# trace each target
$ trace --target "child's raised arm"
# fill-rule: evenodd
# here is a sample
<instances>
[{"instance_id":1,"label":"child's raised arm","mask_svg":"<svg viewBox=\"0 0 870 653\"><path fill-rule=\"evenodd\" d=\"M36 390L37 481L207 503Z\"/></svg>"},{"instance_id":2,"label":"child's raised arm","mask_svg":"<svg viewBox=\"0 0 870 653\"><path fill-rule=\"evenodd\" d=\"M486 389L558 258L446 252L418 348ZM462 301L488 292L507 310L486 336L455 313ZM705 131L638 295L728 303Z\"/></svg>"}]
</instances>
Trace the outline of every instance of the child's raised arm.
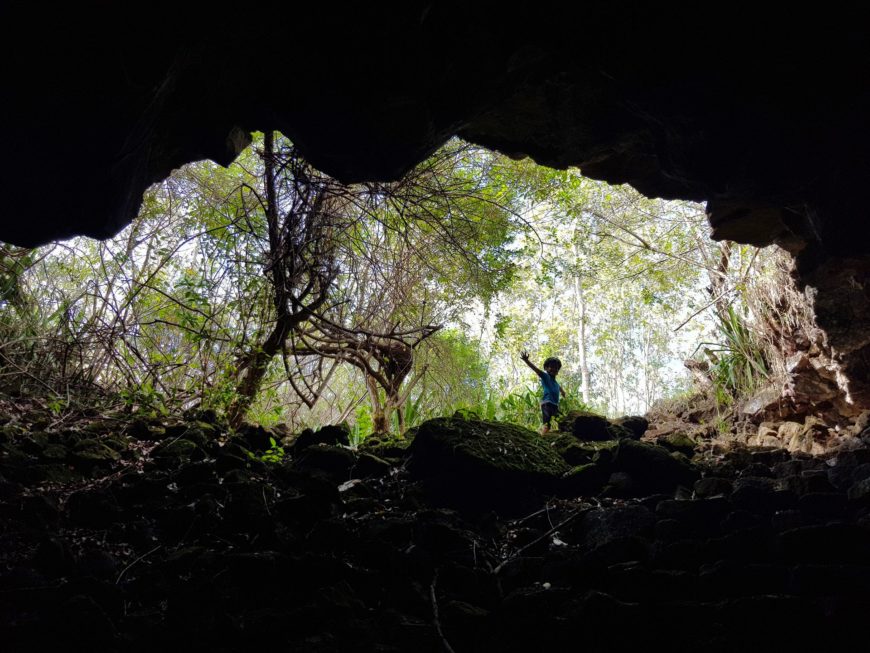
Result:
<instances>
[{"instance_id":1,"label":"child's raised arm","mask_svg":"<svg viewBox=\"0 0 870 653\"><path fill-rule=\"evenodd\" d=\"M522 360L538 375L540 376L544 373L532 363L529 359L529 355L527 351L522 351L520 355L521 360Z\"/></svg>"}]
</instances>

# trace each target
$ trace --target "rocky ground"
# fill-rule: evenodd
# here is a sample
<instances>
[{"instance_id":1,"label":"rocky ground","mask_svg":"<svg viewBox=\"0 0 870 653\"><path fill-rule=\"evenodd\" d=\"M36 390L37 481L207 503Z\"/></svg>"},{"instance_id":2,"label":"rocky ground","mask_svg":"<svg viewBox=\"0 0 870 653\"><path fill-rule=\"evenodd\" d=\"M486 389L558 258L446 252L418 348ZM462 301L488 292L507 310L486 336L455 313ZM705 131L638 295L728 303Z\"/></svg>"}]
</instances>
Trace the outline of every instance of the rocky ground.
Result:
<instances>
[{"instance_id":1,"label":"rocky ground","mask_svg":"<svg viewBox=\"0 0 870 653\"><path fill-rule=\"evenodd\" d=\"M372 438L357 452L344 446L348 434L336 426L304 434L282 446L281 433L250 426L230 435L208 412L174 420L84 419L70 426L11 418L0 430L0 640L3 651L42 651L57 647L97 651L201 650L240 651L274 644L301 651L523 651L565 647L608 651L660 645L676 651L749 649L806 650L839 646L864 633L870 601L870 451L859 441L819 456L772 447L698 446L672 432L657 445L641 440L647 424L640 418L612 422L577 414L546 438L517 427L457 417L426 422L406 441Z\"/></svg>"}]
</instances>

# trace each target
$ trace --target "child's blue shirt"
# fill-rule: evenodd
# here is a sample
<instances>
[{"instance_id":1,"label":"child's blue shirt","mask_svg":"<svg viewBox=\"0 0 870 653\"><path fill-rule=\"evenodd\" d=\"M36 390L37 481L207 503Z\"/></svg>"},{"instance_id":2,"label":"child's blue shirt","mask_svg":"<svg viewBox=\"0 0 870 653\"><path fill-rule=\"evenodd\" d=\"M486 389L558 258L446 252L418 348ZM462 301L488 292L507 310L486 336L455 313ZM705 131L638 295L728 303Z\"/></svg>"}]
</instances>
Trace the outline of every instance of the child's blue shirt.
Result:
<instances>
[{"instance_id":1,"label":"child's blue shirt","mask_svg":"<svg viewBox=\"0 0 870 653\"><path fill-rule=\"evenodd\" d=\"M560 387L556 380L548 373L543 371L539 374L543 388L543 394L542 403L551 403L558 406L560 395Z\"/></svg>"}]
</instances>

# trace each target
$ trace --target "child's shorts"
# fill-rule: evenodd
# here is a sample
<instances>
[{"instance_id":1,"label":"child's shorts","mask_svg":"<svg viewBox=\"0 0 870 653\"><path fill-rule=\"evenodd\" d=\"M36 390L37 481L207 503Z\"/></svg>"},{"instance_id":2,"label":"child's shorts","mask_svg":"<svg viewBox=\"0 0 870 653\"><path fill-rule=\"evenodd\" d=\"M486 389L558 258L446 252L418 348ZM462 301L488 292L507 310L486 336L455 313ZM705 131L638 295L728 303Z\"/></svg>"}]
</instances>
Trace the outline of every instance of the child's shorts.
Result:
<instances>
[{"instance_id":1,"label":"child's shorts","mask_svg":"<svg viewBox=\"0 0 870 653\"><path fill-rule=\"evenodd\" d=\"M558 405L554 404L550 402L542 402L541 405L543 424L549 426L551 419L557 416L558 412Z\"/></svg>"}]
</instances>

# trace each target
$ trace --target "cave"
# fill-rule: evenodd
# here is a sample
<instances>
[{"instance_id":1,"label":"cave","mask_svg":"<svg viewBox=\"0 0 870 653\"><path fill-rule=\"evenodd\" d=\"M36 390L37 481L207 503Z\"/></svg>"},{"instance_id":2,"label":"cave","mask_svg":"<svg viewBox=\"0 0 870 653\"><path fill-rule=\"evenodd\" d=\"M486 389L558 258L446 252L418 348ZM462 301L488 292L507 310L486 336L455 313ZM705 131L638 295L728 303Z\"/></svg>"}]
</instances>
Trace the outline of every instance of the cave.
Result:
<instances>
[{"instance_id":1,"label":"cave","mask_svg":"<svg viewBox=\"0 0 870 653\"><path fill-rule=\"evenodd\" d=\"M453 136L514 156L557 168L578 167L587 177L631 185L647 196L705 201L713 238L762 246L775 243L795 256L798 283L816 289L816 313L845 375L855 415L870 407L870 250L863 186L870 165L865 153L870 145L870 40L859 8L771 7L739 3L720 8L671 8L648 3L592 2L573 8L545 2L518 12L470 3L413 1L396 8L247 5L244 11L142 8L138 13L102 2L53 8L5 3L0 12L6 31L2 44L6 154L0 187L7 202L0 225L0 240L28 247L77 234L107 238L135 218L145 190L185 163L208 158L226 166L251 141L251 131L277 130L287 135L316 167L343 181L395 180ZM866 531L852 525L809 526L784 544L783 556L795 555L790 579L822 597L825 582L838 583L834 626L849 624L867 598ZM552 567L548 574L583 575L586 563L617 583L633 584L636 596L664 585L677 598L688 581L681 571L656 576L632 565L636 539L613 535L624 523L645 533L654 527L630 511L602 526L589 516L584 537L607 539L602 561ZM752 558L754 542L733 531L712 546L733 547L746 559L716 561L704 574L726 593L742 582L768 587L751 572L778 574L781 568ZM742 623L747 632L727 641L751 645L753 624L766 633L756 643L777 644L759 610L797 630L802 612L789 613L791 603L762 599L726 605L728 623ZM658 529L696 528L703 533L725 508L710 489L704 513L688 515L674 500L659 510ZM585 598L580 612L589 620L615 614L644 627L670 614L639 613L603 593ZM807 466L801 475L803 504L835 502L817 467ZM234 560L230 573L243 586L285 562L253 557ZM463 538L456 524L429 514L424 529L426 538ZM103 627L103 613L89 597L69 612ZM562 595L543 601L517 596L511 610L545 610ZM751 512L761 489L746 483L738 519ZM456 601L452 617L472 629L480 615ZM830 536L840 537L846 566L824 552ZM769 456L738 461L742 464L786 465L788 461ZM793 629L783 639L798 650L823 638L801 641ZM293 574L316 575L302 558L293 558ZM461 568L450 568L441 582L462 584ZM264 633L275 627L267 611L258 617ZM608 639L598 631L592 648L605 651ZM516 568L511 579L518 587L529 570ZM43 554L59 561L66 554L46 546ZM439 627L431 650L448 644ZM287 510L319 511L320 506L285 505ZM26 497L35 514L42 514L38 497ZM336 598L335 604L352 614L354 606ZM842 575L829 582L822 574L834 570ZM183 553L171 562L187 569ZM309 650L334 650L320 641ZM147 630L147 614L136 625Z\"/></svg>"}]
</instances>

